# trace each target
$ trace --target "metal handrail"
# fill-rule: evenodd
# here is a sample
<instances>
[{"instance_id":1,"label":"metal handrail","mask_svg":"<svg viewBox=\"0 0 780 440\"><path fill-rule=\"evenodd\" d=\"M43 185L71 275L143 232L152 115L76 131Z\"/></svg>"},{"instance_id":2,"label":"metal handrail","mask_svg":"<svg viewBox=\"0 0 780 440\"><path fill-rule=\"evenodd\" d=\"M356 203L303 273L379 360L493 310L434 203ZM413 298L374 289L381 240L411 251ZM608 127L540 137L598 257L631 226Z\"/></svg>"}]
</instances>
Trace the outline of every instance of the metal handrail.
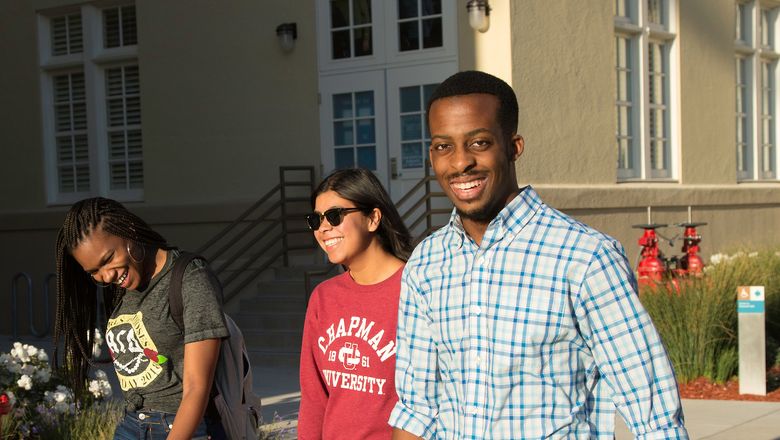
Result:
<instances>
[{"instance_id":1,"label":"metal handrail","mask_svg":"<svg viewBox=\"0 0 780 440\"><path fill-rule=\"evenodd\" d=\"M43 293L44 297L43 306L45 318L44 330L40 331L37 328L34 321L33 292L33 281L31 276L25 272L19 272L12 277L11 284L11 316L12 334L14 339L18 338L18 290L17 288L19 279L25 279L27 287L29 329L31 334L36 337L43 337L49 332L50 326L49 292L48 283L55 274L49 274L45 277Z\"/></svg>"},{"instance_id":2,"label":"metal handrail","mask_svg":"<svg viewBox=\"0 0 780 440\"><path fill-rule=\"evenodd\" d=\"M415 243L420 241L432 232L443 225L433 225L433 216L437 214L445 214L450 212L450 209L432 208L432 200L435 198L446 198L446 194L439 191L437 192L431 191L431 182L436 180L435 176L430 174L430 163L426 158L424 168L424 175L415 185L400 198L396 204L400 211L402 206L412 199L412 197L422 189L423 193L401 216L402 220L407 223L407 228L411 231L423 221L426 221L426 228L420 235L415 238ZM425 208L415 220L410 223L410 219L415 211L422 207L424 204Z\"/></svg>"},{"instance_id":3,"label":"metal handrail","mask_svg":"<svg viewBox=\"0 0 780 440\"><path fill-rule=\"evenodd\" d=\"M310 192L314 187L314 166L284 166L279 168L279 182L270 190L199 248L197 252L216 263L219 259L218 267L215 263L215 272L225 288L224 300L228 301L247 285L252 282L264 271L279 261L285 266L289 265L289 251L313 248L317 245L313 241L305 246L290 245L288 235L309 231L287 226L289 221L305 213L291 213L292 203L306 201ZM307 177L298 176L288 180L287 174L292 171L306 171ZM295 194L292 187L299 187L299 194L304 188L309 188L305 198ZM269 252L278 248L278 251Z\"/></svg>"},{"instance_id":4,"label":"metal handrail","mask_svg":"<svg viewBox=\"0 0 780 440\"><path fill-rule=\"evenodd\" d=\"M217 274L221 272L240 257L253 245L257 243L260 239L264 238L266 233L273 229L275 225L273 222L272 224L265 228L260 233L256 234L254 239L250 241L235 253L234 256L228 259L216 269ZM262 221L266 221L269 220L265 217L282 204L282 201L272 204L269 210L256 220L251 223L249 227L244 229L241 234L236 236L233 240L230 241L229 245L221 250L220 254L224 253L229 247L237 243L239 239L243 237L249 230L248 228L252 228Z\"/></svg>"},{"instance_id":5,"label":"metal handrail","mask_svg":"<svg viewBox=\"0 0 780 440\"><path fill-rule=\"evenodd\" d=\"M237 218L233 222L218 233L203 245L196 251L197 254L201 254L232 230L236 226L239 224L255 210L276 193L280 189L280 184L278 184L269 191L256 202L248 208Z\"/></svg>"}]
</instances>

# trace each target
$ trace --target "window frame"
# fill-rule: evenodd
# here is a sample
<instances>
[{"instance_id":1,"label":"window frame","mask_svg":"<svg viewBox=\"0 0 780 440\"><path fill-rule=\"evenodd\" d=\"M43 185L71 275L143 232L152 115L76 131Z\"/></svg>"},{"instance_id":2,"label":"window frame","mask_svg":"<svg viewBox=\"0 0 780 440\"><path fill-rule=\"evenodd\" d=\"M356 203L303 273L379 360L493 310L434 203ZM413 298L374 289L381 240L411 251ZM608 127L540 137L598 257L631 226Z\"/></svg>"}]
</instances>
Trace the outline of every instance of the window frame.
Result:
<instances>
[{"instance_id":1,"label":"window frame","mask_svg":"<svg viewBox=\"0 0 780 440\"><path fill-rule=\"evenodd\" d=\"M440 61L447 61L457 57L457 27L455 22L457 18L457 2L441 0L442 14L442 46L401 52L398 47L399 32L398 27L398 0L370 0L372 13L372 36L373 50L372 55L339 59L331 59L331 39L321 37L317 39L317 51L320 73L347 71L363 68L384 68L386 64L425 63L434 63ZM316 0L317 29L316 36L329 36L331 28L330 0Z\"/></svg>"},{"instance_id":2,"label":"window frame","mask_svg":"<svg viewBox=\"0 0 780 440\"><path fill-rule=\"evenodd\" d=\"M737 68L734 69L735 101L735 150L737 183L744 183L780 180L780 158L778 154L778 143L780 139L780 124L778 120L778 107L780 76L778 65L780 61L780 48L778 34L780 7L780 1L758 0L735 1L735 12L734 54L735 60L745 60L746 72L743 79L747 102L744 106L746 111L747 137L745 144L747 166L745 170L740 169L739 126L740 110L736 106L739 102L736 90L739 86ZM771 107L768 114L764 112L765 88L764 65L769 65L771 70L768 80L770 84L769 98ZM765 11L769 11L771 24L769 45L763 43L763 20ZM772 149L771 156L767 161L764 149L766 135L770 136ZM763 121L770 118L768 132L764 131ZM740 8L746 13L748 17L741 17ZM748 39L740 38L739 29Z\"/></svg>"},{"instance_id":3,"label":"window frame","mask_svg":"<svg viewBox=\"0 0 780 440\"><path fill-rule=\"evenodd\" d=\"M616 0L614 5L616 9L622 5L626 12L624 16L614 16L615 55L613 59L613 67L615 71L615 91L614 110L616 114L616 130L615 140L617 164L617 182L641 181L646 182L677 182L680 177L680 131L679 110L680 106L679 71L679 33L678 0L658 0L662 6L663 23L649 23L647 0ZM634 159L633 168L621 168L619 158L619 139L623 134L619 132L618 121L620 117L619 109L627 103L617 100L618 65L617 38L625 38L632 57L629 67L631 86L630 91L632 99L629 103L632 110L629 125L628 135L631 139L629 148ZM668 167L659 170L652 167L651 152L652 148L650 111L661 108L664 112L665 142L664 154L668 159ZM650 90L651 74L649 70L651 44L662 44L664 69L663 94L663 104L651 103Z\"/></svg>"},{"instance_id":4,"label":"window frame","mask_svg":"<svg viewBox=\"0 0 780 440\"><path fill-rule=\"evenodd\" d=\"M144 188L112 190L110 186L110 170L108 146L108 131L105 89L105 70L118 65L139 65L137 44L104 49L103 30L103 10L135 5L131 2L113 2L99 5L83 5L42 11L37 15L42 119L46 199L48 205L70 204L87 197L101 195L125 202L144 200ZM90 185L90 190L69 193L61 192L59 184L55 121L53 79L56 75L78 70L83 71L85 84ZM82 37L82 52L64 55L52 55L51 37L52 33L51 19L74 13L81 13Z\"/></svg>"}]
</instances>

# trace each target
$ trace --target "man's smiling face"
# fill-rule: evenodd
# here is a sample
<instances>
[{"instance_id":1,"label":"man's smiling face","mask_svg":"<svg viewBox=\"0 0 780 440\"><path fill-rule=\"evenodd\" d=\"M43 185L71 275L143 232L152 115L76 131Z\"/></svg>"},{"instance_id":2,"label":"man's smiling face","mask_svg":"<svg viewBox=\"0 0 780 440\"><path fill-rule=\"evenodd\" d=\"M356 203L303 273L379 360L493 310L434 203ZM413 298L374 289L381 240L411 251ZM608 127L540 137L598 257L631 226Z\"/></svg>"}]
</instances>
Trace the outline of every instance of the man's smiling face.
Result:
<instances>
[{"instance_id":1,"label":"man's smiling face","mask_svg":"<svg viewBox=\"0 0 780 440\"><path fill-rule=\"evenodd\" d=\"M431 136L430 159L439 184L455 206L464 222L489 223L504 206L516 195L518 190L514 162L523 151L523 140L521 136L504 135L497 117L500 102L494 95L477 93L444 98L434 101L430 108L429 119Z\"/></svg>"}]
</instances>

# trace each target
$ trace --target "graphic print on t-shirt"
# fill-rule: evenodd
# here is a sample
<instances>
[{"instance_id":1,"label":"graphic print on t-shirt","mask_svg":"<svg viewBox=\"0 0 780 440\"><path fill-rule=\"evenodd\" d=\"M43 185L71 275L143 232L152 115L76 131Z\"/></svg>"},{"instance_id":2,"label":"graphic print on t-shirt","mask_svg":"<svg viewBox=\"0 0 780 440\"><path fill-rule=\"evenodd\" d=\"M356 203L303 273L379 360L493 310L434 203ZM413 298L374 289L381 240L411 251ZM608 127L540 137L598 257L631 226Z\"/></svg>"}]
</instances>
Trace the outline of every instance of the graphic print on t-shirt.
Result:
<instances>
[{"instance_id":1,"label":"graphic print on t-shirt","mask_svg":"<svg viewBox=\"0 0 780 440\"><path fill-rule=\"evenodd\" d=\"M157 348L143 322L143 313L139 311L134 314L121 315L109 320L106 332L106 342L110 350L111 355L119 380L121 388L125 391L135 388L144 388L157 378L163 370L162 365L168 360L165 356L157 352Z\"/></svg>"},{"instance_id":2,"label":"graphic print on t-shirt","mask_svg":"<svg viewBox=\"0 0 780 440\"><path fill-rule=\"evenodd\" d=\"M371 371L377 371L379 366L371 363L383 363L396 353L395 338L385 337L385 329L375 329L375 322L362 317L353 316L346 320L342 318L337 322L332 323L325 330L326 335L320 335L317 340L317 344L328 363L329 368L323 368L321 372L328 386L360 392L374 394L383 395L390 391L384 388L388 379L371 375ZM359 350L361 345L365 347L363 351Z\"/></svg>"}]
</instances>

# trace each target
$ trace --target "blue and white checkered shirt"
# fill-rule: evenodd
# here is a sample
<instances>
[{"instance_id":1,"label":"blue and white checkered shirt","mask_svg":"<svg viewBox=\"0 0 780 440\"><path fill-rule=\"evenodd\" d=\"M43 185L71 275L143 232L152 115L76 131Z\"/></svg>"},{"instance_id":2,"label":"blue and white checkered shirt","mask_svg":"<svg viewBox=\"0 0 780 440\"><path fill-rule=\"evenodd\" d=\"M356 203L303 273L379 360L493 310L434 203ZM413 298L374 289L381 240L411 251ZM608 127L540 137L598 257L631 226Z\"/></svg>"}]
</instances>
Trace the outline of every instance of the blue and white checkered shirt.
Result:
<instances>
[{"instance_id":1,"label":"blue and white checkered shirt","mask_svg":"<svg viewBox=\"0 0 780 440\"><path fill-rule=\"evenodd\" d=\"M660 338L638 299L634 277L619 242L545 205L531 187L526 188L505 207L489 225L479 247L465 232L455 211L447 225L424 240L415 250L404 271L399 309L396 384L399 400L390 417L389 424L425 438L448 439L613 439L615 407L638 439L687 439L676 380Z\"/></svg>"}]
</instances>

